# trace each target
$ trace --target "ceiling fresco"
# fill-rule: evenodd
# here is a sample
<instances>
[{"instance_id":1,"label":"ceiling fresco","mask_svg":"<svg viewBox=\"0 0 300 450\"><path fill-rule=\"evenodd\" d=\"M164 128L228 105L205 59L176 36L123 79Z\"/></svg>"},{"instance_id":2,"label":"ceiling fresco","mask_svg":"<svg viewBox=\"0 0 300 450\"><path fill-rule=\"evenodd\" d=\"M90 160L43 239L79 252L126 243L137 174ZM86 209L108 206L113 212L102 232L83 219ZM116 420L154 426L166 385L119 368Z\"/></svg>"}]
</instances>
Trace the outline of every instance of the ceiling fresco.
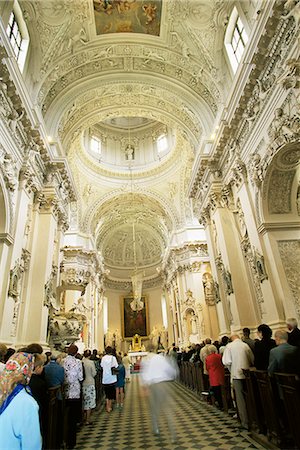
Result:
<instances>
[{"instance_id":1,"label":"ceiling fresco","mask_svg":"<svg viewBox=\"0 0 300 450\"><path fill-rule=\"evenodd\" d=\"M159 36L160 32L161 11L162 7L162 0L94 0L94 12L97 35L113 33L140 33Z\"/></svg>"}]
</instances>

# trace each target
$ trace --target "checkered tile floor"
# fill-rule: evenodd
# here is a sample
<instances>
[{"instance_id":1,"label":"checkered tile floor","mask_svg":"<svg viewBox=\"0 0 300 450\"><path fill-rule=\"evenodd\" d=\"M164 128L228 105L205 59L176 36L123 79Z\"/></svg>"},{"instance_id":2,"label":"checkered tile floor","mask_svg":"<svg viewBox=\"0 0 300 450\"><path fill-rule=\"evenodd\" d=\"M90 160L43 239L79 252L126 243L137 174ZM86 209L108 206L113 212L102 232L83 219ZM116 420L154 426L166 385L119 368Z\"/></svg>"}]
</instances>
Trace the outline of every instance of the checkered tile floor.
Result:
<instances>
[{"instance_id":1,"label":"checkered tile floor","mask_svg":"<svg viewBox=\"0 0 300 450\"><path fill-rule=\"evenodd\" d=\"M213 407L202 402L193 393L177 383L172 384L173 390L173 407L168 413L172 415L176 436L175 443L171 443L171 438L167 424L166 418L162 415L159 425L161 433L157 436L152 433L150 410L147 397L143 395L143 391L140 386L138 374L134 374L126 389L126 396L123 410L115 409L109 414L104 411L94 413L92 417L94 424L84 426L78 434L76 449L131 450L154 450L167 449L178 450L191 449L212 450L216 449L223 450L263 449L260 445L250 439L247 432L239 432L237 428L237 421Z\"/></svg>"}]
</instances>

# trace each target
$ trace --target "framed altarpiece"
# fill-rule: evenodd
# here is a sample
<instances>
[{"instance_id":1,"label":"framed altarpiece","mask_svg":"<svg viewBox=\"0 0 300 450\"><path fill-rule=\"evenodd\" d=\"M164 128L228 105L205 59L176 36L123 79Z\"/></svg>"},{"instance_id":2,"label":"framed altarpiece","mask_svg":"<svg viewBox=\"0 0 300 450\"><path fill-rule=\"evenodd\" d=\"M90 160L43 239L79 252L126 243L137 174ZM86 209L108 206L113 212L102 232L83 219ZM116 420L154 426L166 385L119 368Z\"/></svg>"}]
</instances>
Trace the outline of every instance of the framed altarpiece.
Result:
<instances>
[{"instance_id":1,"label":"framed altarpiece","mask_svg":"<svg viewBox=\"0 0 300 450\"><path fill-rule=\"evenodd\" d=\"M142 337L147 337L149 333L148 303L148 299L147 296L143 295L138 303L135 302L133 296L127 296L121 297L121 307L122 329L122 335L124 339L130 339L136 334Z\"/></svg>"}]
</instances>

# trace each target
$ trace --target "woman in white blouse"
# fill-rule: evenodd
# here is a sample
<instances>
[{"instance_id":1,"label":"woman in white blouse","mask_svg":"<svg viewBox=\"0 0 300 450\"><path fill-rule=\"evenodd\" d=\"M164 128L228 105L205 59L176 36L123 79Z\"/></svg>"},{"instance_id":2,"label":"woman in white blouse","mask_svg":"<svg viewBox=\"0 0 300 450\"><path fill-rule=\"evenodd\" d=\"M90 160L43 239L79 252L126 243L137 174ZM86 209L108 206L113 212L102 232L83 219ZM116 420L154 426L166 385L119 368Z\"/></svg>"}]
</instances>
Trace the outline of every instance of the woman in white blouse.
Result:
<instances>
[{"instance_id":1,"label":"woman in white blouse","mask_svg":"<svg viewBox=\"0 0 300 450\"><path fill-rule=\"evenodd\" d=\"M117 375L112 375L112 368L118 368L118 363L116 358L113 354L112 348L109 345L105 350L106 354L102 358L101 362L101 366L103 370L102 379L102 384L104 388L106 399L106 410L109 414L112 410L112 402L115 398L115 384L117 381Z\"/></svg>"}]
</instances>

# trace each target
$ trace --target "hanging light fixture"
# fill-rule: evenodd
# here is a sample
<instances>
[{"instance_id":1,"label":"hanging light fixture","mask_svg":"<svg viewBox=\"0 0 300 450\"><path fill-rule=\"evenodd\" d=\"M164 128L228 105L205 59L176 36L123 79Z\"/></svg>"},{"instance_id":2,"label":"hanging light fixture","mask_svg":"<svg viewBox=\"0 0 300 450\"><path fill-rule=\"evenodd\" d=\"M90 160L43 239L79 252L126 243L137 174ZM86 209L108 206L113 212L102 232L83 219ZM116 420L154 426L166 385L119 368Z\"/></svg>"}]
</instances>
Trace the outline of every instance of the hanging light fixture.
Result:
<instances>
[{"instance_id":1,"label":"hanging light fixture","mask_svg":"<svg viewBox=\"0 0 300 450\"><path fill-rule=\"evenodd\" d=\"M131 309L135 311L140 311L145 306L141 299L142 295L143 271L139 271L137 265L136 239L136 223L135 218L133 218L132 225L133 254L134 264L134 271L131 277L133 297L133 300L130 304ZM132 166L131 162L134 158L134 148L131 142L129 119L128 117L128 142L127 146L125 150L127 159L130 161L129 168L130 172L131 188L131 194L133 198L133 187Z\"/></svg>"}]
</instances>

